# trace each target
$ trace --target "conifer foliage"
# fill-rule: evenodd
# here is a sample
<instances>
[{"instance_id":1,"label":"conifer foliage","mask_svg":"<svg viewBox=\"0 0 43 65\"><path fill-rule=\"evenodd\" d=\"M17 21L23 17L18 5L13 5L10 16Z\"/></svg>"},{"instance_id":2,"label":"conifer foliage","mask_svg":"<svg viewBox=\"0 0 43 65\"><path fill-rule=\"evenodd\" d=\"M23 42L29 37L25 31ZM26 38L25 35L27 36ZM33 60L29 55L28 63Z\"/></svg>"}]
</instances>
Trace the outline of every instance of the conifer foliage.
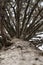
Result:
<instances>
[{"instance_id":1,"label":"conifer foliage","mask_svg":"<svg viewBox=\"0 0 43 65\"><path fill-rule=\"evenodd\" d=\"M0 31L1 31L0 35L2 35L3 39L7 39L5 38L10 36L11 38L15 36L15 37L20 38L24 40L29 41L35 34L39 29L42 25L43 27L43 0L0 0ZM7 32L7 33L6 34L6 32Z\"/></svg>"}]
</instances>

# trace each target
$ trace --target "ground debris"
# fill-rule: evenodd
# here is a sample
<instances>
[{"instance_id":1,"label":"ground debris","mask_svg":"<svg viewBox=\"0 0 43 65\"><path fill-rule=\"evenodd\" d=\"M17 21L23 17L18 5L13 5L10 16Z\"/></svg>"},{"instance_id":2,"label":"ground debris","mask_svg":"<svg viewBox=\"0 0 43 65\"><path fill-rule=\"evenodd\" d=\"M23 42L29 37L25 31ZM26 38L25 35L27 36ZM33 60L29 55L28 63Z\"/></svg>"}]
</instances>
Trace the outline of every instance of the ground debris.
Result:
<instances>
[{"instance_id":1,"label":"ground debris","mask_svg":"<svg viewBox=\"0 0 43 65\"><path fill-rule=\"evenodd\" d=\"M7 51L4 50L0 51L0 65L43 65L43 56L38 53L42 53L40 51L35 49L35 48L29 46L30 43L26 41L21 40L14 38L16 39L14 39L10 42L13 42L13 45L10 46L9 49L5 50ZM21 50L21 48L22 48L22 49Z\"/></svg>"}]
</instances>

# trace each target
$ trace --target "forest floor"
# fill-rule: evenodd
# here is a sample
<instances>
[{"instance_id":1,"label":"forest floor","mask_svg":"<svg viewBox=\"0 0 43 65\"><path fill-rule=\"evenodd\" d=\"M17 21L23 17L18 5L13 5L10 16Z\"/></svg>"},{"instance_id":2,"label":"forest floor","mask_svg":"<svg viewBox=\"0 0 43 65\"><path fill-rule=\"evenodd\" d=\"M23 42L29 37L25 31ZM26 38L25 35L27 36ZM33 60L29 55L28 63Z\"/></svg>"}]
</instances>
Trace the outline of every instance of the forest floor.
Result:
<instances>
[{"instance_id":1,"label":"forest floor","mask_svg":"<svg viewBox=\"0 0 43 65\"><path fill-rule=\"evenodd\" d=\"M4 49L0 50L0 65L43 65L43 51L41 51L37 49L35 49L32 45L31 47L30 42L25 41L21 40L14 38L16 39L14 39L10 42L14 42L13 43L10 47L6 48L3 50Z\"/></svg>"}]
</instances>

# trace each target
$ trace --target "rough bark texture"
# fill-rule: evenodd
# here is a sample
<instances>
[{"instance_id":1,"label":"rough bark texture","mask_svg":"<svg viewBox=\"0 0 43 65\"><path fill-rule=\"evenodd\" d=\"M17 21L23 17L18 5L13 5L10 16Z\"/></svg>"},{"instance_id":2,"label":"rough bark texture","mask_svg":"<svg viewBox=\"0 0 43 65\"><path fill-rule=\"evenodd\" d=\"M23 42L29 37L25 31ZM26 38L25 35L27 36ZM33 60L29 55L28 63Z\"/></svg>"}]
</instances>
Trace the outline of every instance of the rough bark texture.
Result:
<instances>
[{"instance_id":1,"label":"rough bark texture","mask_svg":"<svg viewBox=\"0 0 43 65\"><path fill-rule=\"evenodd\" d=\"M14 38L11 42L15 43L11 46L5 49L0 51L0 65L43 65L43 52L41 52L41 51L37 49L37 51L32 45L31 47L30 42L27 42L22 40L16 39Z\"/></svg>"}]
</instances>

